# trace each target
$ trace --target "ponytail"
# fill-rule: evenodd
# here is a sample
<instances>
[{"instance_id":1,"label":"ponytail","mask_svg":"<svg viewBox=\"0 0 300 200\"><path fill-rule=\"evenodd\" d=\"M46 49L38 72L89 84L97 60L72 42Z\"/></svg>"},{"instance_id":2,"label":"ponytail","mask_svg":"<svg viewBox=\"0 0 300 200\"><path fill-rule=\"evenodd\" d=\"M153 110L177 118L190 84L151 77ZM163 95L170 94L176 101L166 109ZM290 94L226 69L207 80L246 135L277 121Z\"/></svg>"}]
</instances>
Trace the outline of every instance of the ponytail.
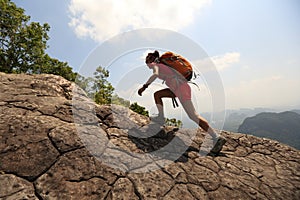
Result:
<instances>
[{"instance_id":1,"label":"ponytail","mask_svg":"<svg viewBox=\"0 0 300 200\"><path fill-rule=\"evenodd\" d=\"M156 49L153 53L148 53L148 54L145 61L146 63L149 62L148 58L149 59L151 57L154 57L154 59L152 58L153 60L149 61L151 62L152 62L159 59L160 55L159 57L159 53Z\"/></svg>"},{"instance_id":2,"label":"ponytail","mask_svg":"<svg viewBox=\"0 0 300 200\"><path fill-rule=\"evenodd\" d=\"M157 58L159 57L159 53L156 49L153 54L152 52L153 57L154 55L156 59Z\"/></svg>"}]
</instances>

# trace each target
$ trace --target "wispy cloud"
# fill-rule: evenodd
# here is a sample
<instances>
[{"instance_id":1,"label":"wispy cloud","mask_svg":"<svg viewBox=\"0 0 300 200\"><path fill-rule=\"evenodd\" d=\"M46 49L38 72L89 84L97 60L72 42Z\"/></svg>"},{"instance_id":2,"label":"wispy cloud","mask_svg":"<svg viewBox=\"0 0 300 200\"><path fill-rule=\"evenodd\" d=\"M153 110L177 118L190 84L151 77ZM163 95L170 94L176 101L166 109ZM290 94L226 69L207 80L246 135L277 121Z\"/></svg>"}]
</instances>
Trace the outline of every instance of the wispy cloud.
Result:
<instances>
[{"instance_id":1,"label":"wispy cloud","mask_svg":"<svg viewBox=\"0 0 300 200\"><path fill-rule=\"evenodd\" d=\"M150 1L146 0L128 0L124 1L114 0L71 0L69 7L69 11L71 20L69 24L74 30L78 37L89 37L97 41L101 41L120 33L121 32L139 28L162 28L177 31L193 22L195 15L199 14L200 9L210 4L212 0L190 0L186 1L176 0L163 0L165 1L154 0Z\"/></svg>"},{"instance_id":2,"label":"wispy cloud","mask_svg":"<svg viewBox=\"0 0 300 200\"><path fill-rule=\"evenodd\" d=\"M230 52L232 53L227 53L223 55L218 56L214 56L211 58L214 64L219 71L221 71L232 66L234 64L239 62L240 60L240 53L236 52Z\"/></svg>"},{"instance_id":3,"label":"wispy cloud","mask_svg":"<svg viewBox=\"0 0 300 200\"><path fill-rule=\"evenodd\" d=\"M240 62L240 53L238 52L230 52L220 55L218 55L206 58L199 60L192 61L193 65L196 66L199 71L203 73L204 72L215 70L221 71L233 66L235 64Z\"/></svg>"}]
</instances>

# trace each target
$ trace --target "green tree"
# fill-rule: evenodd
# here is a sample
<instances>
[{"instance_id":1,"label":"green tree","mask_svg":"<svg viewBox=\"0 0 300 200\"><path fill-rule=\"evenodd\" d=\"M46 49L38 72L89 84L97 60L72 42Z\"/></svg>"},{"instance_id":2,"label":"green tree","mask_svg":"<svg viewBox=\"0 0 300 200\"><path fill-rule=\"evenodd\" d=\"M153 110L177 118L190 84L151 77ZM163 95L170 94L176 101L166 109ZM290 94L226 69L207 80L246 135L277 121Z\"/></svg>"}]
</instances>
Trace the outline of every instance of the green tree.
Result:
<instances>
[{"instance_id":1,"label":"green tree","mask_svg":"<svg viewBox=\"0 0 300 200\"><path fill-rule=\"evenodd\" d=\"M114 89L110 82L106 80L109 76L109 71L99 66L94 73L94 84L92 87L93 91L95 91L94 95L94 99L97 104L110 104L111 102Z\"/></svg>"},{"instance_id":2,"label":"green tree","mask_svg":"<svg viewBox=\"0 0 300 200\"><path fill-rule=\"evenodd\" d=\"M44 51L47 47L46 43L49 38L47 32L50 28L48 24L41 25L38 23L33 22L28 24L30 17L25 15L23 9L16 7L16 5L10 1L6 0L0 0L0 39L1 57L1 61L0 70L9 73L14 72L25 72L34 67L32 66L43 64L43 59L41 59L45 53Z\"/></svg>"},{"instance_id":3,"label":"green tree","mask_svg":"<svg viewBox=\"0 0 300 200\"><path fill-rule=\"evenodd\" d=\"M76 77L80 75L79 74L75 72L73 72L71 67L69 66L67 62L62 62L57 59L52 58L48 55L46 53L43 58L44 61L43 65L39 66L37 66L34 68L33 69L33 73L38 73L38 74L42 73L53 74L61 76L71 81L75 81Z\"/></svg>"},{"instance_id":4,"label":"green tree","mask_svg":"<svg viewBox=\"0 0 300 200\"><path fill-rule=\"evenodd\" d=\"M69 67L67 63L62 62L47 55L44 51L48 48L47 43L49 37L47 33L50 29L50 26L46 23L42 25L36 22L29 23L30 17L24 14L24 9L17 7L14 3L9 0L0 0L0 71L8 73L49 73L59 75L69 80L74 81L77 74L73 72L71 67Z\"/></svg>"},{"instance_id":5,"label":"green tree","mask_svg":"<svg viewBox=\"0 0 300 200\"><path fill-rule=\"evenodd\" d=\"M138 105L138 104L136 101L135 103L131 104L129 108L135 112L142 115L147 116L149 117L149 113L145 108L145 107Z\"/></svg>"},{"instance_id":6,"label":"green tree","mask_svg":"<svg viewBox=\"0 0 300 200\"><path fill-rule=\"evenodd\" d=\"M112 102L114 88L111 84L107 79L109 76L109 71L104 68L100 66L96 69L96 70L93 75L93 77L86 77L88 78L78 75L76 78L76 84L80 86L87 94L87 96L91 98L98 104L111 104Z\"/></svg>"}]
</instances>

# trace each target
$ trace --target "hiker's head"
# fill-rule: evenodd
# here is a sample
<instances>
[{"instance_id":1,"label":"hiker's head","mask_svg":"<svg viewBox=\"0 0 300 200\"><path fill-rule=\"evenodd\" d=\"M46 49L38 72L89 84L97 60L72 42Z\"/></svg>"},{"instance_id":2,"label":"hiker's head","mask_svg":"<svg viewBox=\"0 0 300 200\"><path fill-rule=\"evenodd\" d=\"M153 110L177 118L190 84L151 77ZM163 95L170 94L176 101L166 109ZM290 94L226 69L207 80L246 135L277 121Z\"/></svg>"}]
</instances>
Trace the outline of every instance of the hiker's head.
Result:
<instances>
[{"instance_id":1,"label":"hiker's head","mask_svg":"<svg viewBox=\"0 0 300 200\"><path fill-rule=\"evenodd\" d=\"M153 53L148 53L147 57L146 55L146 61L145 59L146 64L154 62L156 58L159 58L159 53L156 49Z\"/></svg>"}]
</instances>

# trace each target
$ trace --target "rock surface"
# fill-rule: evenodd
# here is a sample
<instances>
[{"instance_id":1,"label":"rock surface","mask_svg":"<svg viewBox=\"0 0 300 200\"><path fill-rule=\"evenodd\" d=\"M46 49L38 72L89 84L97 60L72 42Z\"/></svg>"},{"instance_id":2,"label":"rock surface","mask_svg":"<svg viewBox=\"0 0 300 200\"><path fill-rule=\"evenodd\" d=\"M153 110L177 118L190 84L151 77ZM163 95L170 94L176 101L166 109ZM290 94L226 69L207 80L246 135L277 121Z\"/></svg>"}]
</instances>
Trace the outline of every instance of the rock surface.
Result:
<instances>
[{"instance_id":1,"label":"rock surface","mask_svg":"<svg viewBox=\"0 0 300 200\"><path fill-rule=\"evenodd\" d=\"M118 106L97 106L83 95L85 94L73 84L60 77L52 75L17 75L0 73L0 199L296 199L300 199L300 151L272 140L263 139L243 134L224 132L220 132L228 141L219 156L214 157L199 153L201 146L205 140L205 134L199 130L181 129L177 131L167 127L163 130L153 129L157 134L147 137L137 137L138 129L149 123L149 119L138 115L125 108Z\"/></svg>"}]
</instances>

